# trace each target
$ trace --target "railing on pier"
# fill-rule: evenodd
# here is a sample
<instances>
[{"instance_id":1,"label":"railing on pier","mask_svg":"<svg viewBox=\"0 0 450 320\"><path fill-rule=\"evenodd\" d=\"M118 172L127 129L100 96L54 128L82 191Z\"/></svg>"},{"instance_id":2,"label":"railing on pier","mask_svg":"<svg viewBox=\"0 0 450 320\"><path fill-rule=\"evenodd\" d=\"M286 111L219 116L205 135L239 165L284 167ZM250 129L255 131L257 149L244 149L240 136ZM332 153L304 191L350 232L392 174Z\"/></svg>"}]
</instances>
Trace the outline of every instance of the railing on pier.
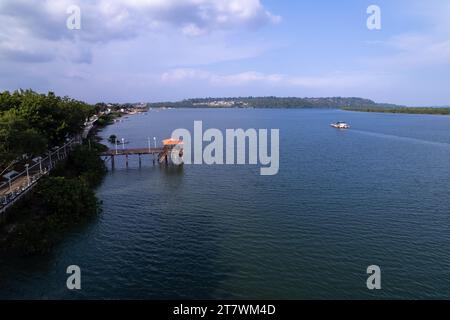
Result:
<instances>
[{"instance_id":1,"label":"railing on pier","mask_svg":"<svg viewBox=\"0 0 450 320\"><path fill-rule=\"evenodd\" d=\"M94 116L90 118L88 122L85 123L85 126L82 134L82 138L85 139L87 138L90 132L94 126L94 124L98 121L99 117L96 115L94 115Z\"/></svg>"},{"instance_id":2,"label":"railing on pier","mask_svg":"<svg viewBox=\"0 0 450 320\"><path fill-rule=\"evenodd\" d=\"M74 146L81 144L81 139L78 137L72 139L62 146L52 151L47 152L46 157L41 157L35 158L35 164L31 165L25 165L25 170L12 177L9 178L7 182L0 184L0 218L6 211L6 210L19 200L33 188L42 177L48 175L58 162L67 158L68 154L72 150Z\"/></svg>"},{"instance_id":3,"label":"railing on pier","mask_svg":"<svg viewBox=\"0 0 450 320\"><path fill-rule=\"evenodd\" d=\"M126 160L126 165L128 168L128 157L134 155L139 155L139 167L142 163L141 155L151 155L155 156L158 155L158 160L160 155L164 150L164 148L157 148L159 147L151 148L136 148L128 149L120 148L116 147L117 148L108 150L100 154L103 157L105 157L105 162L111 160L111 165L114 170L115 166L115 157L121 156L125 156ZM156 158L153 158L153 163L155 163Z\"/></svg>"},{"instance_id":4,"label":"railing on pier","mask_svg":"<svg viewBox=\"0 0 450 320\"><path fill-rule=\"evenodd\" d=\"M126 155L137 155L142 154L140 155L149 154L158 154L160 153L165 149L161 148L141 148L127 149L123 149L117 148L119 149L112 149L102 153L101 155L104 156Z\"/></svg>"},{"instance_id":5,"label":"railing on pier","mask_svg":"<svg viewBox=\"0 0 450 320\"><path fill-rule=\"evenodd\" d=\"M105 158L104 160L105 162L110 160L112 169L116 168L115 167L115 157L124 156L126 160L125 162L127 169L129 162L129 156L135 155L139 155L139 167L141 167L142 162L141 155L150 155L157 156L157 158L153 157L153 165L156 162L169 164L171 157L171 152L177 152L181 160L180 163L182 163L183 150L175 149L171 146L166 145L162 147L148 148L133 148L127 149L123 148L123 147L119 149L117 145L115 149L111 149L102 153L101 156Z\"/></svg>"}]
</instances>

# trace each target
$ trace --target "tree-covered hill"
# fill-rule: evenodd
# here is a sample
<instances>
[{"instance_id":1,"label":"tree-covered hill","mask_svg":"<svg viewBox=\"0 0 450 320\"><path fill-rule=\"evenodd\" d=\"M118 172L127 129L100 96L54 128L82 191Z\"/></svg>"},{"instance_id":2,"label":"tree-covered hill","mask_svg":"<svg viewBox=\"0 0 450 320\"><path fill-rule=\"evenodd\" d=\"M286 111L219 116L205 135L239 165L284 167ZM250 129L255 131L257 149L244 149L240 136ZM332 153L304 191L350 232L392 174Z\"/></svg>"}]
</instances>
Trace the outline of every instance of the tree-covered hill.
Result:
<instances>
[{"instance_id":1,"label":"tree-covered hill","mask_svg":"<svg viewBox=\"0 0 450 320\"><path fill-rule=\"evenodd\" d=\"M380 107L397 107L396 105L388 104L380 104L368 99L359 98L353 97L349 98L341 97L315 98L281 97L246 97L224 98L206 98L188 99L177 102L171 102L151 103L149 107L162 107L185 108L193 108L197 107L202 108L213 108L240 107L261 108L342 108L346 107L357 108Z\"/></svg>"}]
</instances>

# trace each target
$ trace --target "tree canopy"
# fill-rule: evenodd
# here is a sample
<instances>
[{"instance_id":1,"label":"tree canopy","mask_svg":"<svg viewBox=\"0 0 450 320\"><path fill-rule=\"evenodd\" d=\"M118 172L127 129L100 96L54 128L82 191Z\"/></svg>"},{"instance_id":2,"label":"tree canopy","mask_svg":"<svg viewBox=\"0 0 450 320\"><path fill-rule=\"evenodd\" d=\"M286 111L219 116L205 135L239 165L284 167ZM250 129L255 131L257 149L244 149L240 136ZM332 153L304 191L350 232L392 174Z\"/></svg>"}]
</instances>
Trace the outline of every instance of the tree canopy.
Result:
<instances>
[{"instance_id":1,"label":"tree canopy","mask_svg":"<svg viewBox=\"0 0 450 320\"><path fill-rule=\"evenodd\" d=\"M40 94L30 90L18 90L11 93L8 91L0 92L0 169L8 163L24 154L37 155L52 147L63 143L65 139L79 133L82 129L86 119L95 113L95 108L83 102L65 97L59 97L50 91L48 94Z\"/></svg>"},{"instance_id":2,"label":"tree canopy","mask_svg":"<svg viewBox=\"0 0 450 320\"><path fill-rule=\"evenodd\" d=\"M450 115L450 108L426 107L407 107L391 108L373 107L371 108L343 108L344 110L351 111L367 112L386 113L391 113L412 114L419 114L442 115Z\"/></svg>"}]
</instances>

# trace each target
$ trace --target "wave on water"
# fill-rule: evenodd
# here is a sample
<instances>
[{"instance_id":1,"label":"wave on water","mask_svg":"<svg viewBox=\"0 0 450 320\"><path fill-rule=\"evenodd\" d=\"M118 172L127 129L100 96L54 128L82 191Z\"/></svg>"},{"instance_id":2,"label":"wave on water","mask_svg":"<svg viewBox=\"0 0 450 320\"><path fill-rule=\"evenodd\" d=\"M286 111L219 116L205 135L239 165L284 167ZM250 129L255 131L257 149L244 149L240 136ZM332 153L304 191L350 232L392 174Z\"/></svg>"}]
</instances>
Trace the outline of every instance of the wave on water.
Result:
<instances>
[{"instance_id":1,"label":"wave on water","mask_svg":"<svg viewBox=\"0 0 450 320\"><path fill-rule=\"evenodd\" d=\"M413 143L417 143L434 146L441 147L450 148L450 143L432 141L421 139L409 137L400 136L396 135L380 133L368 131L360 130L356 130L352 129L351 132L353 132L370 136L382 138L408 142Z\"/></svg>"}]
</instances>

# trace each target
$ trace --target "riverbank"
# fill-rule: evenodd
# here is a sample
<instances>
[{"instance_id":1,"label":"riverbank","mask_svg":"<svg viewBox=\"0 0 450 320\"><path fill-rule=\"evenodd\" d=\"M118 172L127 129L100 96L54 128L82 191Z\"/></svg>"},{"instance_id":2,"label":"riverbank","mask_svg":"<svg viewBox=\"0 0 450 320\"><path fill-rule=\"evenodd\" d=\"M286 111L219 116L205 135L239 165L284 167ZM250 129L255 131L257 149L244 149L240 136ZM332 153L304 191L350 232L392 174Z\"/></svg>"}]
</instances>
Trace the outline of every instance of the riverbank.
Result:
<instances>
[{"instance_id":1,"label":"riverbank","mask_svg":"<svg viewBox=\"0 0 450 320\"><path fill-rule=\"evenodd\" d=\"M49 252L62 236L64 232L72 226L76 225L98 214L101 210L101 204L95 194L95 189L101 182L106 172L106 168L98 154L107 148L97 142L91 142L76 147L66 160L55 168L51 175L42 179L33 191L22 201L12 208L0 230L0 252L24 255L42 254Z\"/></svg>"},{"instance_id":2,"label":"riverbank","mask_svg":"<svg viewBox=\"0 0 450 320\"><path fill-rule=\"evenodd\" d=\"M412 107L390 108L381 108L377 107L371 108L350 108L346 107L341 110L348 111L362 112L383 113L403 114L407 114L440 115L450 115L450 108L435 108L429 107L423 108L417 107Z\"/></svg>"},{"instance_id":3,"label":"riverbank","mask_svg":"<svg viewBox=\"0 0 450 320\"><path fill-rule=\"evenodd\" d=\"M95 216L101 212L101 203L95 195L95 190L101 183L107 171L105 164L99 154L107 150L106 146L100 143L101 139L98 135L99 131L112 124L125 114L119 112L112 112L100 115L83 144L75 148L65 161L59 164L48 177L42 179L34 190L10 210L5 221L0 226L0 253L10 253L24 255L30 255L43 254L51 251L54 246L59 242L65 231Z\"/></svg>"}]
</instances>

